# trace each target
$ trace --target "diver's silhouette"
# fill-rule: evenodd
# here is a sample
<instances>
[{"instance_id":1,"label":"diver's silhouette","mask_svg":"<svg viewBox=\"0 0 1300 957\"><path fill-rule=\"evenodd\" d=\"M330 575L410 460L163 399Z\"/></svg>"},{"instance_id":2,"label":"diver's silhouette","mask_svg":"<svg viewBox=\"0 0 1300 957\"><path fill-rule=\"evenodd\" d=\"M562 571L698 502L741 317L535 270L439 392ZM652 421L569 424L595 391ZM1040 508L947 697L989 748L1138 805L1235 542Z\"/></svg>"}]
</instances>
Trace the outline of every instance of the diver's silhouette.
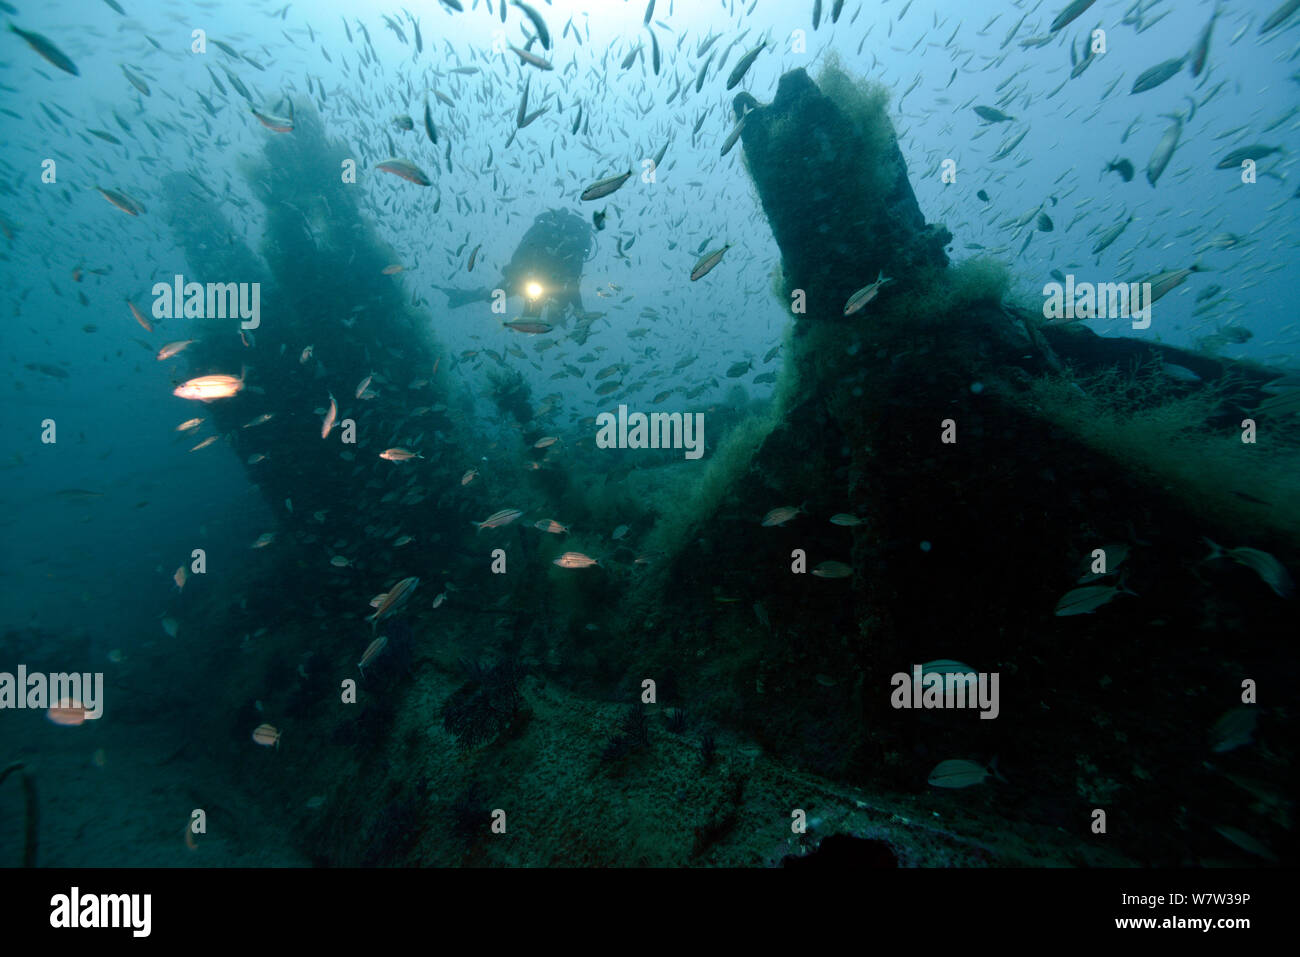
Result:
<instances>
[{"instance_id":1,"label":"diver's silhouette","mask_svg":"<svg viewBox=\"0 0 1300 957\"><path fill-rule=\"evenodd\" d=\"M539 214L518 245L496 288L503 288L508 295L523 297L525 316L541 316L544 306L552 306L556 316L563 316L571 306L580 318L585 312L580 293L582 269L591 249L592 229L586 220L566 210L551 209ZM465 289L437 287L447 295L449 308L458 308L470 303L491 300L491 288Z\"/></svg>"}]
</instances>

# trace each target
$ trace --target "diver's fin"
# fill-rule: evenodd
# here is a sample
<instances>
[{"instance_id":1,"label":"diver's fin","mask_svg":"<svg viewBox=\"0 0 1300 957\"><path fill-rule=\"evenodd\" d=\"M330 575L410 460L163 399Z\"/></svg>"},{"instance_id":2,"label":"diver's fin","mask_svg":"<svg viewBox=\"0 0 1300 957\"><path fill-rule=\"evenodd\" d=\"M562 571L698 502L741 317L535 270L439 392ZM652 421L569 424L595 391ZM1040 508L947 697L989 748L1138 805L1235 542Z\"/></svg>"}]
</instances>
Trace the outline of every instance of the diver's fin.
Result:
<instances>
[{"instance_id":1,"label":"diver's fin","mask_svg":"<svg viewBox=\"0 0 1300 957\"><path fill-rule=\"evenodd\" d=\"M486 288L470 289L459 289L444 287L435 287L446 294L449 308L458 308L474 302L487 301L491 299L491 290Z\"/></svg>"}]
</instances>

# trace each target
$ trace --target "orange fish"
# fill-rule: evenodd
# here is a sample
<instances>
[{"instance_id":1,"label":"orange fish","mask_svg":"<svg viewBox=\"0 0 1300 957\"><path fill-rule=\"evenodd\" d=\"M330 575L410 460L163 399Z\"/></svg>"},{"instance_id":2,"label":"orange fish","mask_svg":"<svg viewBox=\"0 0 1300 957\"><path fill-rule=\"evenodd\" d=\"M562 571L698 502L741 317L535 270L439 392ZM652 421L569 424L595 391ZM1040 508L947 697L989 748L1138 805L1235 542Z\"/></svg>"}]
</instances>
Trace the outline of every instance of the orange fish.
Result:
<instances>
[{"instance_id":1,"label":"orange fish","mask_svg":"<svg viewBox=\"0 0 1300 957\"><path fill-rule=\"evenodd\" d=\"M221 374L205 376L191 379L174 389L173 394L181 398L198 400L207 402L220 398L232 397L241 391L245 385L242 372L240 377Z\"/></svg>"},{"instance_id":2,"label":"orange fish","mask_svg":"<svg viewBox=\"0 0 1300 957\"><path fill-rule=\"evenodd\" d=\"M423 458L423 454L411 452L407 449L399 447L394 447L385 450L379 454L379 457L392 462L404 462L414 458Z\"/></svg>"},{"instance_id":3,"label":"orange fish","mask_svg":"<svg viewBox=\"0 0 1300 957\"><path fill-rule=\"evenodd\" d=\"M423 171L409 160L394 157L376 164L376 169L391 173L423 187L431 186L431 182Z\"/></svg>"},{"instance_id":4,"label":"orange fish","mask_svg":"<svg viewBox=\"0 0 1300 957\"><path fill-rule=\"evenodd\" d=\"M400 264L392 264L383 268L382 273L384 275L393 275L401 272L404 270L404 266Z\"/></svg>"},{"instance_id":5,"label":"orange fish","mask_svg":"<svg viewBox=\"0 0 1300 957\"><path fill-rule=\"evenodd\" d=\"M146 211L144 205L118 190L96 186L94 188L98 191L112 204L123 211L133 216L138 216Z\"/></svg>"},{"instance_id":6,"label":"orange fish","mask_svg":"<svg viewBox=\"0 0 1300 957\"><path fill-rule=\"evenodd\" d=\"M599 565L599 561L582 553L576 552L566 552L552 562L561 568L585 568Z\"/></svg>"},{"instance_id":7,"label":"orange fish","mask_svg":"<svg viewBox=\"0 0 1300 957\"><path fill-rule=\"evenodd\" d=\"M158 351L157 358L161 362L174 356L182 351L196 340L184 340L166 344Z\"/></svg>"},{"instance_id":8,"label":"orange fish","mask_svg":"<svg viewBox=\"0 0 1300 957\"><path fill-rule=\"evenodd\" d=\"M476 468L471 468L462 475L460 483L462 487L470 484L478 475L480 471Z\"/></svg>"},{"instance_id":9,"label":"orange fish","mask_svg":"<svg viewBox=\"0 0 1300 957\"><path fill-rule=\"evenodd\" d=\"M62 698L57 705L49 708L47 712L47 718L55 724L65 726L78 726L84 723L86 719L86 712L83 704L79 700L68 698Z\"/></svg>"},{"instance_id":10,"label":"orange fish","mask_svg":"<svg viewBox=\"0 0 1300 957\"><path fill-rule=\"evenodd\" d=\"M376 605L376 611L371 615L366 619L372 621L372 628L376 629L379 621L392 615L404 602L419 584L420 578L412 576L400 581L386 593L372 601L372 605Z\"/></svg>"},{"instance_id":11,"label":"orange fish","mask_svg":"<svg viewBox=\"0 0 1300 957\"><path fill-rule=\"evenodd\" d=\"M134 304L127 300L131 313L138 323L148 332L153 332L154 328L151 324Z\"/></svg>"},{"instance_id":12,"label":"orange fish","mask_svg":"<svg viewBox=\"0 0 1300 957\"><path fill-rule=\"evenodd\" d=\"M178 568L172 577L179 591L183 590L185 584L188 576L186 566L183 565Z\"/></svg>"},{"instance_id":13,"label":"orange fish","mask_svg":"<svg viewBox=\"0 0 1300 957\"><path fill-rule=\"evenodd\" d=\"M291 108L289 117L278 117L271 114L265 114L250 108L252 115L265 127L274 132L283 133L293 132L294 127L294 120Z\"/></svg>"},{"instance_id":14,"label":"orange fish","mask_svg":"<svg viewBox=\"0 0 1300 957\"><path fill-rule=\"evenodd\" d=\"M534 523L534 528L543 532L555 534L567 534L570 530L561 524L553 520L540 520Z\"/></svg>"},{"instance_id":15,"label":"orange fish","mask_svg":"<svg viewBox=\"0 0 1300 957\"><path fill-rule=\"evenodd\" d=\"M338 403L334 401L334 396L331 392L329 399L329 412L325 412L325 421L321 425L321 438L329 438L330 429L334 429L334 420L338 418Z\"/></svg>"}]
</instances>

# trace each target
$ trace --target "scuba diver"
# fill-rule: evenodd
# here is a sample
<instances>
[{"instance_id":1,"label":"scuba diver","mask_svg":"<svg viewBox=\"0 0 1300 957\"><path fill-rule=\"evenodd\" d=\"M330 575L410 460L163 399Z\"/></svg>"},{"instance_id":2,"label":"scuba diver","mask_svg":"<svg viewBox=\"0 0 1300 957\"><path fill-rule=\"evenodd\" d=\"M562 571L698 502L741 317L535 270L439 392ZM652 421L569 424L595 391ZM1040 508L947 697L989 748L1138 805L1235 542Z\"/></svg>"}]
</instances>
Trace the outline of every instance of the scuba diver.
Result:
<instances>
[{"instance_id":1,"label":"scuba diver","mask_svg":"<svg viewBox=\"0 0 1300 957\"><path fill-rule=\"evenodd\" d=\"M588 259L592 243L592 230L586 220L567 210L551 209L539 214L522 238L496 287L524 299L524 316L540 317L548 305L556 317L563 316L570 307L580 319L586 312L581 299L580 286L583 266ZM493 289L481 288L473 290L437 287L447 295L449 308L458 308L472 302L491 301Z\"/></svg>"}]
</instances>

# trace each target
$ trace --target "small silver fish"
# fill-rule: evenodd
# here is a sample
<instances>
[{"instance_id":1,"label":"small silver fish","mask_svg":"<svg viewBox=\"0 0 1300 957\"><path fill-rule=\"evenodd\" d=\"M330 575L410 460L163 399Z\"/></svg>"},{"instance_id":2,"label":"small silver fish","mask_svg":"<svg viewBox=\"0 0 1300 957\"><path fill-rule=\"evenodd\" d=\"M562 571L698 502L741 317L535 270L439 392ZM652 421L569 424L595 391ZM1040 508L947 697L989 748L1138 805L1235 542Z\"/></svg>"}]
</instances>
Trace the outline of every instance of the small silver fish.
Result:
<instances>
[{"instance_id":1,"label":"small silver fish","mask_svg":"<svg viewBox=\"0 0 1300 957\"><path fill-rule=\"evenodd\" d=\"M1146 171L1146 177L1153 188L1171 159L1180 139L1184 121L1191 118L1191 114L1176 113L1172 115L1173 123L1165 132L1149 159Z\"/></svg>"},{"instance_id":2,"label":"small silver fish","mask_svg":"<svg viewBox=\"0 0 1300 957\"><path fill-rule=\"evenodd\" d=\"M727 80L726 89L730 90L740 83L746 73L756 58L766 47L765 41L742 56L733 69Z\"/></svg>"},{"instance_id":3,"label":"small silver fish","mask_svg":"<svg viewBox=\"0 0 1300 957\"><path fill-rule=\"evenodd\" d=\"M126 66L122 64L121 68L123 73L132 86L145 96L151 96L151 91L149 86L142 78L128 70Z\"/></svg>"},{"instance_id":4,"label":"small silver fish","mask_svg":"<svg viewBox=\"0 0 1300 957\"><path fill-rule=\"evenodd\" d=\"M959 759L951 759L940 762L931 772L927 781L931 786L958 789L980 784L996 773L996 760L988 766L982 765L972 761Z\"/></svg>"},{"instance_id":5,"label":"small silver fish","mask_svg":"<svg viewBox=\"0 0 1300 957\"><path fill-rule=\"evenodd\" d=\"M717 266L727 250L731 248L731 244L726 244L722 248L706 254L699 259L691 271L690 280L695 281L701 278Z\"/></svg>"},{"instance_id":6,"label":"small silver fish","mask_svg":"<svg viewBox=\"0 0 1300 957\"><path fill-rule=\"evenodd\" d=\"M780 527L798 515L803 513L802 507L784 506L770 510L763 518L761 522L763 527Z\"/></svg>"},{"instance_id":7,"label":"small silver fish","mask_svg":"<svg viewBox=\"0 0 1300 957\"><path fill-rule=\"evenodd\" d=\"M1131 90L1131 95L1147 91L1153 89L1179 73L1186 62L1187 57L1185 56L1167 60L1143 72L1136 80Z\"/></svg>"},{"instance_id":8,"label":"small silver fish","mask_svg":"<svg viewBox=\"0 0 1300 957\"><path fill-rule=\"evenodd\" d=\"M1070 590L1058 601L1055 612L1058 617L1091 613L1120 594L1137 595L1121 584L1116 586L1100 585L1087 586Z\"/></svg>"},{"instance_id":9,"label":"small silver fish","mask_svg":"<svg viewBox=\"0 0 1300 957\"><path fill-rule=\"evenodd\" d=\"M632 171L628 170L627 172L599 180L587 187L580 196L581 200L586 201L595 200L608 195L619 189L632 175Z\"/></svg>"},{"instance_id":10,"label":"small silver fish","mask_svg":"<svg viewBox=\"0 0 1300 957\"><path fill-rule=\"evenodd\" d=\"M24 39L31 48L50 63L60 69L75 76L79 76L79 71L74 62L64 54L61 50L45 37L37 33L21 30L10 22L9 30Z\"/></svg>"},{"instance_id":11,"label":"small silver fish","mask_svg":"<svg viewBox=\"0 0 1300 957\"><path fill-rule=\"evenodd\" d=\"M1233 150L1216 164L1216 169L1234 169L1240 167L1244 160L1258 160L1274 153L1283 152L1282 148L1260 144L1254 144Z\"/></svg>"},{"instance_id":12,"label":"small silver fish","mask_svg":"<svg viewBox=\"0 0 1300 957\"><path fill-rule=\"evenodd\" d=\"M548 61L526 50L510 45L510 49L519 56L523 62L542 70L547 71L553 70L553 65Z\"/></svg>"},{"instance_id":13,"label":"small silver fish","mask_svg":"<svg viewBox=\"0 0 1300 957\"><path fill-rule=\"evenodd\" d=\"M1052 22L1049 28L1050 32L1055 33L1083 14L1096 0L1074 0L1065 7Z\"/></svg>"},{"instance_id":14,"label":"small silver fish","mask_svg":"<svg viewBox=\"0 0 1300 957\"><path fill-rule=\"evenodd\" d=\"M1212 551L1203 561L1208 562L1223 558L1230 559L1251 569L1280 597L1288 599L1294 595L1295 588L1294 583L1286 568L1272 555L1257 549L1246 547L1239 547L1226 550L1208 538L1203 538Z\"/></svg>"},{"instance_id":15,"label":"small silver fish","mask_svg":"<svg viewBox=\"0 0 1300 957\"><path fill-rule=\"evenodd\" d=\"M1196 272L1204 271L1204 267L1196 263L1189 267L1174 270L1170 270L1142 279L1142 283L1150 283L1151 289L1149 304L1154 303L1181 284L1192 274Z\"/></svg>"},{"instance_id":16,"label":"small silver fish","mask_svg":"<svg viewBox=\"0 0 1300 957\"><path fill-rule=\"evenodd\" d=\"M1113 226L1104 232L1092 249L1092 254L1098 254L1114 243L1119 236L1133 220L1134 216L1130 215L1127 219Z\"/></svg>"},{"instance_id":17,"label":"small silver fish","mask_svg":"<svg viewBox=\"0 0 1300 957\"><path fill-rule=\"evenodd\" d=\"M852 575L853 567L838 561L828 560L822 562L813 569L811 573L816 577L827 579L839 579L846 578Z\"/></svg>"},{"instance_id":18,"label":"small silver fish","mask_svg":"<svg viewBox=\"0 0 1300 957\"><path fill-rule=\"evenodd\" d=\"M721 156L726 156L734 146L741 136L745 123L747 114L740 119L724 141L721 150Z\"/></svg>"},{"instance_id":19,"label":"small silver fish","mask_svg":"<svg viewBox=\"0 0 1300 957\"><path fill-rule=\"evenodd\" d=\"M1284 0L1284 2L1270 14L1261 25L1258 33L1262 35L1271 31L1286 22L1288 18L1300 8L1300 0Z\"/></svg>"}]
</instances>

